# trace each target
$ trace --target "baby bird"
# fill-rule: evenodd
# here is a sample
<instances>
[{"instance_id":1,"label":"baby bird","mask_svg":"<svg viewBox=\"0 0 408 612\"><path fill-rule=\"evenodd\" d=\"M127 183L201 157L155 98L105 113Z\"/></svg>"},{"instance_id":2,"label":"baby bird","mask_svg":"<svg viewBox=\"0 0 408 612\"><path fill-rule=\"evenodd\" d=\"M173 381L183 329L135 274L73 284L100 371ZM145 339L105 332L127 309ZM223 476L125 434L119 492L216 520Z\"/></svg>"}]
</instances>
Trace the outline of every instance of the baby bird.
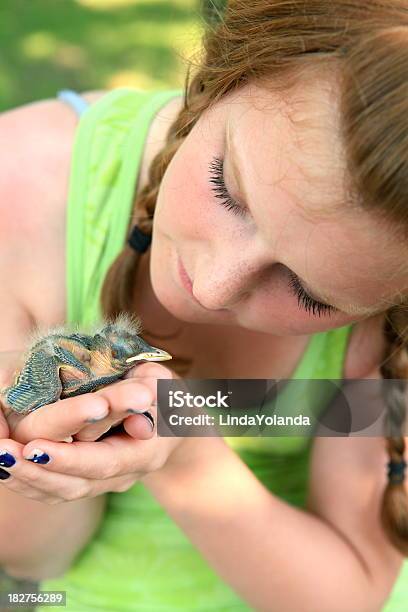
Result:
<instances>
[{"instance_id":1,"label":"baby bird","mask_svg":"<svg viewBox=\"0 0 408 612\"><path fill-rule=\"evenodd\" d=\"M172 359L171 354L150 345L140 337L141 322L138 317L122 312L114 320L106 320L89 334L81 333L77 328L70 334L66 326L50 328L46 332L37 330L32 334L28 348L23 356L23 367L15 376L13 385L0 390L0 395L6 407L20 414L27 414L45 405L61 399L95 391L119 379L138 362L147 361L160 361Z\"/></svg>"}]
</instances>

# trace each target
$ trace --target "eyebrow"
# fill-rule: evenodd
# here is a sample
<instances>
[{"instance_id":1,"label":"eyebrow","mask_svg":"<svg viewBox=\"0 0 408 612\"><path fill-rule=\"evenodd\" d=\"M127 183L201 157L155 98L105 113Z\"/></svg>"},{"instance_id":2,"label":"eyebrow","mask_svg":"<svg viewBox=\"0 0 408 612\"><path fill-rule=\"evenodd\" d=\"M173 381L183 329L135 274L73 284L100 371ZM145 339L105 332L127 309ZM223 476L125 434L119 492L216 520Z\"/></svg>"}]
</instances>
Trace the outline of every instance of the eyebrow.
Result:
<instances>
[{"instance_id":1,"label":"eyebrow","mask_svg":"<svg viewBox=\"0 0 408 612\"><path fill-rule=\"evenodd\" d=\"M320 296L320 292L313 288L297 274L291 271L297 277L300 284L306 293L313 299L325 305L334 307L336 310L352 316L372 316L385 310L384 305L380 306L357 306L350 304L346 304L341 308L335 304L335 300L328 302L324 297ZM236 160L239 159L234 147L230 131L230 122L227 122L226 139L226 152L231 165L233 169L234 176L237 183L240 195L242 194L244 200L243 202L253 216L251 209L248 203L249 201L242 175Z\"/></svg>"}]
</instances>

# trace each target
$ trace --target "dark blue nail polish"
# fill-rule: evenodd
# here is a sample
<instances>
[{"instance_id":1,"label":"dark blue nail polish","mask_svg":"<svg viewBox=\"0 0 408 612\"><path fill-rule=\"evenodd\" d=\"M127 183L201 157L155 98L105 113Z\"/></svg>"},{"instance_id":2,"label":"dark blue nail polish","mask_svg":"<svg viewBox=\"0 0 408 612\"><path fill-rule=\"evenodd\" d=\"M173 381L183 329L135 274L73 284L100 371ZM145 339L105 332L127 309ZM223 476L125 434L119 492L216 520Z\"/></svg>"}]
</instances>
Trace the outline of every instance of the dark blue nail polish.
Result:
<instances>
[{"instance_id":1,"label":"dark blue nail polish","mask_svg":"<svg viewBox=\"0 0 408 612\"><path fill-rule=\"evenodd\" d=\"M10 477L10 473L9 473L5 470L1 468L0 469L0 480L5 480L9 478Z\"/></svg>"},{"instance_id":2,"label":"dark blue nail polish","mask_svg":"<svg viewBox=\"0 0 408 612\"><path fill-rule=\"evenodd\" d=\"M127 409L127 412L131 414L140 414L145 417L145 418L148 422L153 432L154 428L154 419L150 412L146 411L142 411L134 409Z\"/></svg>"},{"instance_id":3,"label":"dark blue nail polish","mask_svg":"<svg viewBox=\"0 0 408 612\"><path fill-rule=\"evenodd\" d=\"M0 466L6 467L8 468L12 466L16 463L16 461L13 455L6 451L2 451L1 453L0 451Z\"/></svg>"},{"instance_id":4,"label":"dark blue nail polish","mask_svg":"<svg viewBox=\"0 0 408 612\"><path fill-rule=\"evenodd\" d=\"M150 426L153 432L154 428L154 423L155 425L154 419L150 412L147 411L143 413L143 415L147 420L148 421Z\"/></svg>"},{"instance_id":5,"label":"dark blue nail polish","mask_svg":"<svg viewBox=\"0 0 408 612\"><path fill-rule=\"evenodd\" d=\"M50 460L49 454L43 453L39 455L38 454L34 454L34 456L26 459L34 463L43 464L47 464Z\"/></svg>"}]
</instances>

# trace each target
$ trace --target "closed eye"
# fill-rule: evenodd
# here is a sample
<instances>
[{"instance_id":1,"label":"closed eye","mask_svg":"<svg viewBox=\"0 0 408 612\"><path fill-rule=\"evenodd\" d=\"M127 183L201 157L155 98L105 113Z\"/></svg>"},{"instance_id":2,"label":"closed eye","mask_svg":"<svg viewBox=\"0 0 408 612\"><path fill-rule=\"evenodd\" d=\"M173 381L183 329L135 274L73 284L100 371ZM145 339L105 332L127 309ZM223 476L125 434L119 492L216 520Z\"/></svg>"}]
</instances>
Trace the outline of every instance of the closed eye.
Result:
<instances>
[{"instance_id":1,"label":"closed eye","mask_svg":"<svg viewBox=\"0 0 408 612\"><path fill-rule=\"evenodd\" d=\"M223 173L223 161L219 158L215 157L210 164L210 183L212 183L212 189L215 193L215 197L221 199L221 205L236 214L245 217L247 209L240 206L236 202L231 196L225 184Z\"/></svg>"},{"instance_id":2,"label":"closed eye","mask_svg":"<svg viewBox=\"0 0 408 612\"><path fill-rule=\"evenodd\" d=\"M248 208L239 205L231 196L225 184L223 170L224 172L224 163L222 159L214 157L210 164L210 180L211 186L216 198L221 200L220 204L228 210L242 217L247 215ZM318 301L310 296L301 284L299 279L293 271L288 271L290 279L289 287L298 300L298 306L308 312L312 312L314 316L324 314L330 314L338 310L335 307Z\"/></svg>"},{"instance_id":3,"label":"closed eye","mask_svg":"<svg viewBox=\"0 0 408 612\"><path fill-rule=\"evenodd\" d=\"M317 301L309 295L306 291L302 286L298 277L293 271L289 270L288 274L290 278L290 287L293 293L298 299L298 305L304 308L308 312L312 311L314 316L317 311L319 318L321 313L329 314L337 310L336 308L330 305Z\"/></svg>"}]
</instances>

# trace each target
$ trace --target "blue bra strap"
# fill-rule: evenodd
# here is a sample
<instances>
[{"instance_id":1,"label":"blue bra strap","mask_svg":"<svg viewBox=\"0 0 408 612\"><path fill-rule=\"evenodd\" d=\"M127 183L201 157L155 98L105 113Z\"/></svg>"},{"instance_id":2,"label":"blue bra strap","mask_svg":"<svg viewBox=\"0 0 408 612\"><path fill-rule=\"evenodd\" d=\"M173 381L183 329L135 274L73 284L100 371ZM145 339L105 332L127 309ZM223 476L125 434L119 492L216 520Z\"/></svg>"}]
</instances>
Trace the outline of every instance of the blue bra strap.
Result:
<instances>
[{"instance_id":1,"label":"blue bra strap","mask_svg":"<svg viewBox=\"0 0 408 612\"><path fill-rule=\"evenodd\" d=\"M79 94L72 90L61 90L57 92L57 98L63 101L68 103L79 116L89 107L89 103L82 98Z\"/></svg>"}]
</instances>

